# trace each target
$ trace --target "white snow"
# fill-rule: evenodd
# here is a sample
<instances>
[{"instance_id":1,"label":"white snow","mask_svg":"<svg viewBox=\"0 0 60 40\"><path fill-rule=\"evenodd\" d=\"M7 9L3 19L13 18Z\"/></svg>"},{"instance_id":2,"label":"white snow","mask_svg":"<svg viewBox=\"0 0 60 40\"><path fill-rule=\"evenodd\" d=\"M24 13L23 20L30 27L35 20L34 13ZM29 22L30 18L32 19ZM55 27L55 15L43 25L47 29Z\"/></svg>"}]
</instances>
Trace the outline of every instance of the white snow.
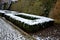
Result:
<instances>
[{"instance_id":1,"label":"white snow","mask_svg":"<svg viewBox=\"0 0 60 40\"><path fill-rule=\"evenodd\" d=\"M7 15L14 19L25 23L29 25L33 25L46 22L53 21L55 20L53 19L41 16L34 15L30 14L23 13L19 13L15 11L4 10L0 10L0 13L5 13L5 15ZM23 15L33 17L37 18L39 19L31 20L20 17L14 15Z\"/></svg>"},{"instance_id":2,"label":"white snow","mask_svg":"<svg viewBox=\"0 0 60 40\"><path fill-rule=\"evenodd\" d=\"M35 19L35 20L24 19L26 18L19 17L12 14L6 14L7 16L9 16L14 19L23 22L29 25L35 25L35 24L44 23L45 22L53 21L53 19L50 18L42 17L41 16L40 17L38 16L37 17L39 17L39 19ZM36 17L35 15L32 15L33 17ZM31 16L31 15L28 15L28 16ZM19 15L21 15L20 13ZM41 18L40 17L41 17Z\"/></svg>"},{"instance_id":3,"label":"white snow","mask_svg":"<svg viewBox=\"0 0 60 40\"><path fill-rule=\"evenodd\" d=\"M46 19L53 20L53 19L41 16L34 15L25 13L19 13L15 15L23 15L33 17L42 19Z\"/></svg>"},{"instance_id":4,"label":"white snow","mask_svg":"<svg viewBox=\"0 0 60 40\"><path fill-rule=\"evenodd\" d=\"M1 10L0 9L0 13L5 13L5 11Z\"/></svg>"},{"instance_id":5,"label":"white snow","mask_svg":"<svg viewBox=\"0 0 60 40\"><path fill-rule=\"evenodd\" d=\"M17 14L19 12L7 10L0 10L0 13L9 14Z\"/></svg>"},{"instance_id":6,"label":"white snow","mask_svg":"<svg viewBox=\"0 0 60 40\"><path fill-rule=\"evenodd\" d=\"M9 16L14 19L25 23L29 25L33 25L46 22L53 21L55 20L53 19L41 16L34 15L25 13L19 13L15 11L4 10L0 10L0 13L5 13L5 15ZM14 15L21 15L25 16L23 15L33 17L35 18L37 18L39 19L31 20L20 17Z\"/></svg>"},{"instance_id":7,"label":"white snow","mask_svg":"<svg viewBox=\"0 0 60 40\"><path fill-rule=\"evenodd\" d=\"M17 1L19 0L17 0L10 0L14 2Z\"/></svg>"}]
</instances>

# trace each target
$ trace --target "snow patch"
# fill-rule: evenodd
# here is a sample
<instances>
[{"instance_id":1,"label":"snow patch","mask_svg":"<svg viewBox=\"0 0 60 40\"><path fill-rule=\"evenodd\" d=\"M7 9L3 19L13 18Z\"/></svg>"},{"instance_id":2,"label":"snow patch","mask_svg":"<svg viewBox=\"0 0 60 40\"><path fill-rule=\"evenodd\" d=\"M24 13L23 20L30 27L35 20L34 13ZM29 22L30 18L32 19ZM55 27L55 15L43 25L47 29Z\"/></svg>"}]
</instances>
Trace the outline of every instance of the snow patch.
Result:
<instances>
[{"instance_id":1,"label":"snow patch","mask_svg":"<svg viewBox=\"0 0 60 40\"><path fill-rule=\"evenodd\" d=\"M5 13L5 11L1 10L0 9L0 13Z\"/></svg>"},{"instance_id":2,"label":"snow patch","mask_svg":"<svg viewBox=\"0 0 60 40\"><path fill-rule=\"evenodd\" d=\"M33 25L46 22L53 21L53 19L44 17L34 15L33 14L32 17L37 17L38 18L39 17L39 19L31 20L20 17L16 16L12 14L7 14L5 15L9 16L14 19L25 23L25 24L32 25ZM24 15L27 16L25 15L30 16L31 16L31 15L27 14L24 14L23 12L23 16ZM21 14L18 15L22 15L22 12Z\"/></svg>"},{"instance_id":3,"label":"snow patch","mask_svg":"<svg viewBox=\"0 0 60 40\"><path fill-rule=\"evenodd\" d=\"M54 21L54 19L49 18L41 16L34 15L25 13L19 13L15 11L4 10L0 10L0 13L4 13L5 15L9 16L14 19L25 23L29 25L33 25L41 23L49 22L50 21ZM31 20L20 17L14 15L21 15L25 16L23 15L33 17L35 18L37 18L39 19Z\"/></svg>"}]
</instances>

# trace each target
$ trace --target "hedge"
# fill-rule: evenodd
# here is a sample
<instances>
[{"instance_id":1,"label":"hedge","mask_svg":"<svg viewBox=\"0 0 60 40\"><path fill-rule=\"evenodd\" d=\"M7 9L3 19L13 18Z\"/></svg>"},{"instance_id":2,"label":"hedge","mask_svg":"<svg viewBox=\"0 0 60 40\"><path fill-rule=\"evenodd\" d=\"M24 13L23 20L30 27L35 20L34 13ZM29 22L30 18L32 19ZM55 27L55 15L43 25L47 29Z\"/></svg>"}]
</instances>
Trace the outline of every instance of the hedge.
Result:
<instances>
[{"instance_id":1,"label":"hedge","mask_svg":"<svg viewBox=\"0 0 60 40\"><path fill-rule=\"evenodd\" d=\"M21 14L18 14L18 15L13 15L13 14L5 14L5 17L7 20L11 21L13 24L17 25L19 27L25 31L27 32L35 32L38 31L39 29L41 29L41 28L45 28L45 27L52 26L54 22L54 20L53 19L47 18L46 17L41 17L43 20L40 20L40 18L37 19L34 19L35 17L33 17L30 15L30 16L29 15L26 16L26 15L23 15L21 16ZM16 18L22 18L22 19L26 19L25 21L28 21L27 23L26 22L24 22L24 20L22 21L18 19L16 19ZM32 20L32 23L29 22L29 20ZM46 18L44 22L44 18ZM46 21L46 19L49 19ZM34 22L37 22L34 24ZM12 17L11 15L13 15ZM27 18L28 16L29 18ZM32 19L34 19L33 21ZM28 19L31 18L31 19ZM14 16L16 16L14 17ZM15 17L17 17L15 18ZM23 13L22 13L23 14ZM18 16L19 15L19 16ZM21 17L20 16L21 16ZM39 16L38 16L39 17ZM37 18L37 17L36 18ZM36 20L37 20L37 21ZM38 21L39 20L39 21ZM38 22L37 21L38 21ZM41 21L41 22L40 22Z\"/></svg>"}]
</instances>

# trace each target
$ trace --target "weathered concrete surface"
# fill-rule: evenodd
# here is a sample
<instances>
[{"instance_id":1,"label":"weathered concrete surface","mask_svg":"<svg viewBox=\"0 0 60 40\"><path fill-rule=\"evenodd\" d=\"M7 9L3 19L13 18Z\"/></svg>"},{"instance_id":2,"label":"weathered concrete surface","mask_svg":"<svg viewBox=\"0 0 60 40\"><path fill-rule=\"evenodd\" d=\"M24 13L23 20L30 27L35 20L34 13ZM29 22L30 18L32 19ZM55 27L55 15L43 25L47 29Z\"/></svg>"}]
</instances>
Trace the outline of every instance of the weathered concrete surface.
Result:
<instances>
[{"instance_id":1,"label":"weathered concrete surface","mask_svg":"<svg viewBox=\"0 0 60 40\"><path fill-rule=\"evenodd\" d=\"M10 23L6 23L3 19L0 18L0 40L34 40L32 39L31 39L21 34L23 33L20 32L9 24Z\"/></svg>"}]
</instances>

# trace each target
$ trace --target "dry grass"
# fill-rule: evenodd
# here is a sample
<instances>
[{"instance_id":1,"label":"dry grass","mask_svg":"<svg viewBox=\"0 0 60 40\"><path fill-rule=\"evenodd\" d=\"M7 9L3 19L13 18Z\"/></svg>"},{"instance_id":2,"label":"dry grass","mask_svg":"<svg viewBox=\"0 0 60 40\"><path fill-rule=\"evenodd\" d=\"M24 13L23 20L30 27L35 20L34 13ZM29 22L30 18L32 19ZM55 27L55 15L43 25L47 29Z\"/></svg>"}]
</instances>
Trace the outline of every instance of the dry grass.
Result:
<instances>
[{"instance_id":1,"label":"dry grass","mask_svg":"<svg viewBox=\"0 0 60 40\"><path fill-rule=\"evenodd\" d=\"M60 23L60 0L57 0L56 4L54 8L51 12L49 16L52 18L54 18L56 23Z\"/></svg>"}]
</instances>

